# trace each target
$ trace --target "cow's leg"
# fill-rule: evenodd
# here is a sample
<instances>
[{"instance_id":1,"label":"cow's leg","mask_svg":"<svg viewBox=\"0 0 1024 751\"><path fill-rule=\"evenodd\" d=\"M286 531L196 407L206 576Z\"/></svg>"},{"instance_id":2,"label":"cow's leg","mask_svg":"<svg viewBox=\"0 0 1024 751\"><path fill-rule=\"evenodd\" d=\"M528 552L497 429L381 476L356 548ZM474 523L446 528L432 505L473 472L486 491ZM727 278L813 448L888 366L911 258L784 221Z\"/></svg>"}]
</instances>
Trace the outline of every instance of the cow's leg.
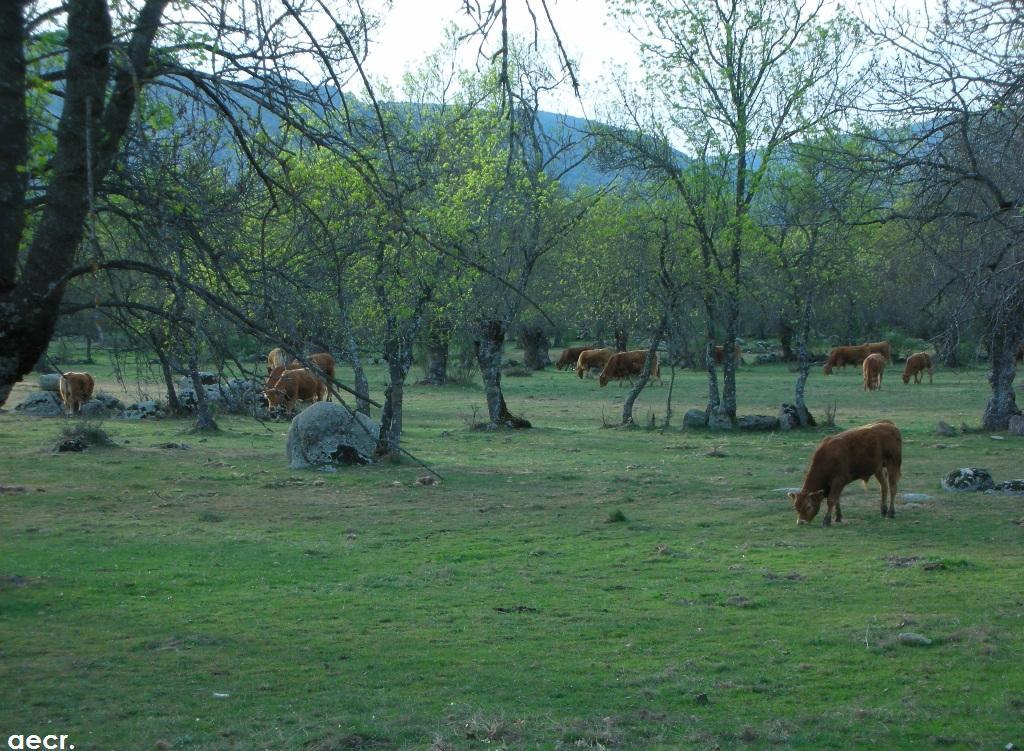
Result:
<instances>
[{"instance_id":1,"label":"cow's leg","mask_svg":"<svg viewBox=\"0 0 1024 751\"><path fill-rule=\"evenodd\" d=\"M897 483L889 478L888 470L886 468L885 470L888 482L889 498L888 512L887 514L888 518L895 518L895 498L897 490Z\"/></svg>"},{"instance_id":2,"label":"cow's leg","mask_svg":"<svg viewBox=\"0 0 1024 751\"><path fill-rule=\"evenodd\" d=\"M830 526L832 522L833 508L837 506L837 500L830 495L827 499L827 510L822 522L822 526L826 527ZM837 522L839 519L837 516Z\"/></svg>"},{"instance_id":3,"label":"cow's leg","mask_svg":"<svg viewBox=\"0 0 1024 751\"><path fill-rule=\"evenodd\" d=\"M886 504L889 491L888 473L884 465L876 474L875 476L881 488L880 509L881 515L883 518L887 516L887 509Z\"/></svg>"}]
</instances>

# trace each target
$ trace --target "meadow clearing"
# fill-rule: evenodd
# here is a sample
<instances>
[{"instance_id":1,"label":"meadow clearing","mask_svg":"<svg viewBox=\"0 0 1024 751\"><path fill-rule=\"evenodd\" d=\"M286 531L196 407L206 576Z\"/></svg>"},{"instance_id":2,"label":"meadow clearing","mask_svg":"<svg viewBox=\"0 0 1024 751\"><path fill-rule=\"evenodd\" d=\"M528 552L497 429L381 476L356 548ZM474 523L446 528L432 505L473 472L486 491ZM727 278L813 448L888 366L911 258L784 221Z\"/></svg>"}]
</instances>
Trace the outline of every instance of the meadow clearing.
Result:
<instances>
[{"instance_id":1,"label":"meadow clearing","mask_svg":"<svg viewBox=\"0 0 1024 751\"><path fill-rule=\"evenodd\" d=\"M486 432L469 429L474 409L485 402L480 386L407 387L404 445L445 477L437 486L414 484L423 471L411 462L320 472L291 472L283 456L287 423L219 415L219 435L189 435L187 420L103 423L118 446L71 455L50 452L64 421L1 413L0 417L0 732L67 733L77 749L306 749L705 749L1004 748L1024 741L1024 497L944 493L938 479L957 466L985 467L999 480L1024 476L1024 439L980 433L937 437L935 422L978 424L988 394L984 370L936 371L934 385L904 386L891 365L881 392L864 393L856 369L827 378L814 370L807 400L817 418L835 400L839 429L887 417L904 432L902 492L932 496L898 505L894 521L878 516L878 485L851 485L844 495L844 525L798 527L783 488L799 486L809 457L828 427L805 432L724 434L680 429L682 412L705 401L705 373L677 371L673 426L663 430L604 428L602 414L615 423L627 390L551 370L503 381L511 410L533 421L533 430ZM739 373L740 412L772 414L790 398L794 376L784 365L744 366ZM634 414L663 416L667 386L647 388ZM92 367L101 388L118 394L108 366ZM930 646L903 645L896 637L909 630L933 640ZM374 368L372 387L379 395L386 374ZM27 393L32 381L18 386L9 408Z\"/></svg>"}]
</instances>

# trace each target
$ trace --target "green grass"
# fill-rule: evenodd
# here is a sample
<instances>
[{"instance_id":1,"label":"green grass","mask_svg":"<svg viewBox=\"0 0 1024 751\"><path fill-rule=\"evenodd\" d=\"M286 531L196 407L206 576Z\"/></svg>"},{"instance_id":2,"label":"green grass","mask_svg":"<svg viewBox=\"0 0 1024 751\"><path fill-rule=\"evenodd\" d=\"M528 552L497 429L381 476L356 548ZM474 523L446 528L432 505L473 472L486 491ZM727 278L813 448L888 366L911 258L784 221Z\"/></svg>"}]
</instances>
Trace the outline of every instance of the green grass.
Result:
<instances>
[{"instance_id":1,"label":"green grass","mask_svg":"<svg viewBox=\"0 0 1024 751\"><path fill-rule=\"evenodd\" d=\"M408 388L406 446L445 476L439 486L414 485L422 471L409 462L323 473L289 471L284 460L286 425L221 415L219 435L183 435L187 421L102 424L119 446L60 456L49 452L64 422L0 414L0 485L26 487L0 496L0 734L66 732L78 749L233 749L736 748L995 748L1024 743L1024 544L1024 500L1009 495L945 495L937 485L942 473L960 466L986 466L998 480L1024 475L1021 439L992 440L986 432L941 439L932 434L936 421L978 423L987 396L983 371L938 372L933 386L903 386L895 368L878 393L864 394L857 375L812 376L808 396L815 415L836 400L841 428L889 417L904 431L904 490L934 496L898 509L895 521L878 516L876 486L847 488L842 526L798 526L781 488L799 485L809 455L825 432L728 435L680 431L681 414L704 403L704 374L677 374L674 427L662 432L602 428L617 418L626 390L551 371L505 382L510 408L537 426L528 432L470 431L473 407L485 403L480 387ZM742 413L772 413L791 396L793 375L781 366L744 367L739 376ZM662 421L667 387L654 387L636 405L638 420L652 410ZM896 642L904 630L933 639L926 648ZM153 448L169 440L190 444L186 450ZM112 392L109 369L90 368ZM379 395L383 373L373 371L373 389Z\"/></svg>"}]
</instances>

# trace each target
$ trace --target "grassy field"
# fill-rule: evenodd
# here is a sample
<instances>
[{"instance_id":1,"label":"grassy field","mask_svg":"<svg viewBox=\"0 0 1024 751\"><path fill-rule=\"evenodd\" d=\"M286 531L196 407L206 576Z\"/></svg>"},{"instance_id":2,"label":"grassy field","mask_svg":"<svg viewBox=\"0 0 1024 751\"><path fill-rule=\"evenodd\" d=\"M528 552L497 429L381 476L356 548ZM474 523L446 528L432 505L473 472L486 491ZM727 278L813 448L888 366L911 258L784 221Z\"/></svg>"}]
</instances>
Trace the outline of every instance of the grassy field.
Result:
<instances>
[{"instance_id":1,"label":"grassy field","mask_svg":"<svg viewBox=\"0 0 1024 751\"><path fill-rule=\"evenodd\" d=\"M0 485L26 488L0 494L0 744L12 733L66 733L78 749L306 749L830 749L993 749L1024 741L1024 498L1000 495L951 495L938 489L942 473L961 466L987 467L998 480L1024 476L1024 439L993 440L986 432L939 439L935 422L978 424L987 394L983 371L937 372L934 386L904 386L891 369L881 392L866 394L853 371L829 378L813 373L808 396L815 414L835 400L840 428L889 417L904 431L903 491L932 497L898 505L895 521L878 516L876 485L847 489L843 525L798 527L782 488L800 485L809 454L825 432L721 435L678 429L683 410L704 403L704 374L682 371L675 382L675 426L663 431L610 429L627 391L553 371L505 381L510 407L537 426L526 432L477 432L467 427L484 397L479 387L408 388L406 446L445 476L438 486L415 485L422 471L410 463L323 472L290 472L283 457L287 424L221 416L218 436L186 435L187 421L103 424L119 446L75 455L50 452L64 420L0 414ZM793 375L783 366L744 367L739 376L742 413L772 413L791 396ZM667 387L653 387L639 403L636 416L663 415ZM907 630L930 638L931 646L903 645L896 637ZM109 368L90 368L112 392Z\"/></svg>"}]
</instances>

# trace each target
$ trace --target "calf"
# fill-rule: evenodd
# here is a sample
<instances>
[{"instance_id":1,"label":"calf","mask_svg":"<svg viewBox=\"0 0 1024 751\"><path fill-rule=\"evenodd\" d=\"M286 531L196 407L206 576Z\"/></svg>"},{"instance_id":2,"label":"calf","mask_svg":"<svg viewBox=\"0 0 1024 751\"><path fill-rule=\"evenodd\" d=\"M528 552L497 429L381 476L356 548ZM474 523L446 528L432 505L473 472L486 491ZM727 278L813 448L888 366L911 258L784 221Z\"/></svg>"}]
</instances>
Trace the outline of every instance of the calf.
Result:
<instances>
[{"instance_id":1,"label":"calf","mask_svg":"<svg viewBox=\"0 0 1024 751\"><path fill-rule=\"evenodd\" d=\"M296 368L282 371L275 370L268 378L264 393L269 408L274 409L282 406L289 415L293 414L295 402L299 400L312 401L324 400L327 390L323 381L310 371L304 368Z\"/></svg>"},{"instance_id":2,"label":"calf","mask_svg":"<svg viewBox=\"0 0 1024 751\"><path fill-rule=\"evenodd\" d=\"M610 357L599 377L600 386L605 387L610 380L619 380L628 379L632 383L631 377L641 375L648 350L636 350L634 351L616 353ZM660 381L660 362L655 351L650 376Z\"/></svg>"},{"instance_id":3,"label":"calf","mask_svg":"<svg viewBox=\"0 0 1024 751\"><path fill-rule=\"evenodd\" d=\"M827 499L827 510L822 526L831 525L833 509L836 523L843 522L839 496L848 484L859 479L867 486L868 479L874 475L881 487L880 509L883 517L894 518L894 501L901 473L902 443L900 432L891 421L880 421L824 438L813 454L800 491L788 493L797 516L797 524L809 523L818 513L823 499Z\"/></svg>"},{"instance_id":4,"label":"calf","mask_svg":"<svg viewBox=\"0 0 1024 751\"><path fill-rule=\"evenodd\" d=\"M902 377L904 384L908 384L912 376L916 385L923 382L923 373L927 372L929 376L929 383L932 383L933 369L930 357L927 353L921 352L910 355L907 359Z\"/></svg>"},{"instance_id":5,"label":"calf","mask_svg":"<svg viewBox=\"0 0 1024 751\"><path fill-rule=\"evenodd\" d=\"M590 346L582 346L578 347L569 347L563 350L555 366L557 370L562 370L573 367L577 364L579 356L583 352L595 348Z\"/></svg>"},{"instance_id":6,"label":"calf","mask_svg":"<svg viewBox=\"0 0 1024 751\"><path fill-rule=\"evenodd\" d=\"M85 372L69 372L61 375L58 385L59 395L67 413L78 414L82 405L92 397L95 384L93 376Z\"/></svg>"},{"instance_id":7,"label":"calf","mask_svg":"<svg viewBox=\"0 0 1024 751\"><path fill-rule=\"evenodd\" d=\"M592 368L604 368L609 360L616 352L610 348L603 348L601 349L588 349L580 353L577 362L575 371L580 380Z\"/></svg>"},{"instance_id":8,"label":"calf","mask_svg":"<svg viewBox=\"0 0 1024 751\"><path fill-rule=\"evenodd\" d=\"M835 368L840 367L845 369L845 365L858 365L870 354L867 345L850 345L833 347L823 368L824 375L829 376Z\"/></svg>"},{"instance_id":9,"label":"calf","mask_svg":"<svg viewBox=\"0 0 1024 751\"><path fill-rule=\"evenodd\" d=\"M885 358L880 354L876 353L872 353L865 358L862 366L864 390L877 390L881 388L882 380L885 364Z\"/></svg>"}]
</instances>

